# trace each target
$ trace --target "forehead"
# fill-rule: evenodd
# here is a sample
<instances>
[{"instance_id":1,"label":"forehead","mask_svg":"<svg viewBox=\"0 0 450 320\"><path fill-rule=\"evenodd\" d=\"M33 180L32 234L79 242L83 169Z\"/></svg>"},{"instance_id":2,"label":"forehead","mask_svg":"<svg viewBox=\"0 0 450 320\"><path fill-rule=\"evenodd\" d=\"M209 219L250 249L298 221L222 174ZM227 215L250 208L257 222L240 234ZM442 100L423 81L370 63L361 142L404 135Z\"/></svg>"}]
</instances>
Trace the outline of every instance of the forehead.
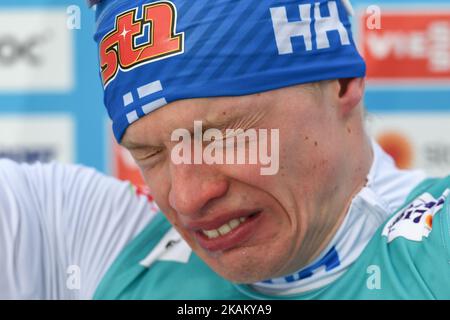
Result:
<instances>
[{"instance_id":1,"label":"forehead","mask_svg":"<svg viewBox=\"0 0 450 320\"><path fill-rule=\"evenodd\" d=\"M146 131L156 133L159 131L165 131L180 128L188 128L193 125L193 120L200 120L209 123L219 123L243 116L251 112L257 112L257 110L263 108L271 98L271 94L267 92L265 93L244 96L190 99L181 100L168 104L133 123L127 130L122 141L125 142L134 135L134 133Z\"/></svg>"},{"instance_id":2,"label":"forehead","mask_svg":"<svg viewBox=\"0 0 450 320\"><path fill-rule=\"evenodd\" d=\"M167 135L167 133L179 128L192 129L194 121L203 121L206 126L218 128L237 119L258 113L273 110L279 105L284 103L287 99L297 99L294 101L302 101L315 92L314 86L309 84L305 85L300 85L254 94L242 96L189 99L181 100L170 103L159 109L154 111L132 124L127 130L121 143L125 145L130 141L136 141L141 135L150 136Z\"/></svg>"}]
</instances>

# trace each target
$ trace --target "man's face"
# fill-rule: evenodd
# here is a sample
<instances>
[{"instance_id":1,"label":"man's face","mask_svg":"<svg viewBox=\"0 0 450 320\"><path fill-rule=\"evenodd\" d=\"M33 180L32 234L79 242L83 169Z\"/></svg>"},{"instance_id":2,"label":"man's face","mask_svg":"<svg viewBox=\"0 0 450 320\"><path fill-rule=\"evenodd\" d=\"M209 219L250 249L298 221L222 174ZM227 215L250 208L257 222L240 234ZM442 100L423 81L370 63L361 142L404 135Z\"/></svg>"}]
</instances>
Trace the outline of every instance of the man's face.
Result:
<instances>
[{"instance_id":1,"label":"man's face","mask_svg":"<svg viewBox=\"0 0 450 320\"><path fill-rule=\"evenodd\" d=\"M334 103L338 91L336 81L321 86L301 85L248 96L183 100L172 103L150 114L131 125L124 136L123 143L132 153L159 207L193 249L211 268L224 277L235 282L250 283L294 272L307 263L317 251L317 243L323 243L323 234L329 234L336 224L335 212L345 209L339 207L340 185L348 172L342 169L348 156L341 146L352 128L345 126ZM274 175L261 175L260 164L174 164L171 158L171 151L179 141L170 141L173 130L183 128L193 131L194 121L203 121L204 125L226 131L223 129L279 129L279 146L268 145L269 149L279 147L279 172ZM225 224L235 229L223 235L218 231L227 231Z\"/></svg>"}]
</instances>

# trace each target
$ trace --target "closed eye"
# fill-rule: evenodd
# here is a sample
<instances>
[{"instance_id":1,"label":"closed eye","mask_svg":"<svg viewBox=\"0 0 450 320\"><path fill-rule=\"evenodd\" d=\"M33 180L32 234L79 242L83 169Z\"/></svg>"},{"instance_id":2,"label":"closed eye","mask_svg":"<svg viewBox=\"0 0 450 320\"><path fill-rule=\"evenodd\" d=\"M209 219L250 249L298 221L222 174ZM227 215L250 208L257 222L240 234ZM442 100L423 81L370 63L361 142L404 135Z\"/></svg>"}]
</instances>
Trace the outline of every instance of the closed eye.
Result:
<instances>
[{"instance_id":1,"label":"closed eye","mask_svg":"<svg viewBox=\"0 0 450 320\"><path fill-rule=\"evenodd\" d=\"M156 148L152 147L151 150L143 148L144 149L135 150L131 151L133 157L137 165L142 169L148 170L156 166L156 164L160 162L161 158L160 154L162 154L164 150L164 148Z\"/></svg>"}]
</instances>

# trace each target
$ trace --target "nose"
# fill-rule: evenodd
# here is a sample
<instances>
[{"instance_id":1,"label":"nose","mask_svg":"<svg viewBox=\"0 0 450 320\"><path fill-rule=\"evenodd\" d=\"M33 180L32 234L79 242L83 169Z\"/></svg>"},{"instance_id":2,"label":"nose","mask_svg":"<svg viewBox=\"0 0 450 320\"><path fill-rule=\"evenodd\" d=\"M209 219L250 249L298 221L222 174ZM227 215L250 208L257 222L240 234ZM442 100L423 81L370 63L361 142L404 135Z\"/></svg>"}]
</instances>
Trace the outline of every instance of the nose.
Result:
<instances>
[{"instance_id":1,"label":"nose","mask_svg":"<svg viewBox=\"0 0 450 320\"><path fill-rule=\"evenodd\" d=\"M211 166L204 164L171 164L171 187L169 193L169 205L179 214L191 218L197 218L201 216L204 208L213 200L223 196L228 192L229 185L225 178L216 172Z\"/></svg>"}]
</instances>

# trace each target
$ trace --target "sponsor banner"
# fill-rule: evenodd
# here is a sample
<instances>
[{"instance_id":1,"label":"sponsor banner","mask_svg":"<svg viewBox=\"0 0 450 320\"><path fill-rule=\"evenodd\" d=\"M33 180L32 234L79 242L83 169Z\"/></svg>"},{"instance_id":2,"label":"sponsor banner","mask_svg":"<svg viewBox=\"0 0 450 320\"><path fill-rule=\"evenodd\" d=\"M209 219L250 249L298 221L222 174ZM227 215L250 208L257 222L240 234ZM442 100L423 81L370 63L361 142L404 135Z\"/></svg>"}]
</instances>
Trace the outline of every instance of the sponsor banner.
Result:
<instances>
[{"instance_id":1,"label":"sponsor banner","mask_svg":"<svg viewBox=\"0 0 450 320\"><path fill-rule=\"evenodd\" d=\"M393 157L399 167L405 169L416 168L423 169L429 174L433 176L445 176L450 174L450 142L449 125L450 113L436 114L426 114L428 113L412 114L403 113L401 114L373 114L369 116L368 123L368 129L371 136L375 138L385 151Z\"/></svg>"},{"instance_id":2,"label":"sponsor banner","mask_svg":"<svg viewBox=\"0 0 450 320\"><path fill-rule=\"evenodd\" d=\"M398 84L408 84L427 83L431 84L450 83L450 6L437 9L425 5L422 9L402 7L393 9L381 6L381 28L377 29L370 27L367 22L371 20L371 16L364 12L359 15L360 34L359 38L361 51L367 63L368 70L367 75L368 82L376 84L388 82Z\"/></svg>"},{"instance_id":3,"label":"sponsor banner","mask_svg":"<svg viewBox=\"0 0 450 320\"><path fill-rule=\"evenodd\" d=\"M6 93L27 91L32 92L65 92L70 90L74 87L73 54L74 45L72 33L67 26L67 15L66 10L63 6L61 9L15 9L0 8L0 92Z\"/></svg>"},{"instance_id":4,"label":"sponsor banner","mask_svg":"<svg viewBox=\"0 0 450 320\"><path fill-rule=\"evenodd\" d=\"M41 116L35 116L16 115L12 116L0 116L0 158L8 158L20 162L25 162L32 163L37 161L46 162L54 160L65 163L71 163L74 159L74 125L72 119L68 116L59 116L55 115Z\"/></svg>"}]
</instances>

